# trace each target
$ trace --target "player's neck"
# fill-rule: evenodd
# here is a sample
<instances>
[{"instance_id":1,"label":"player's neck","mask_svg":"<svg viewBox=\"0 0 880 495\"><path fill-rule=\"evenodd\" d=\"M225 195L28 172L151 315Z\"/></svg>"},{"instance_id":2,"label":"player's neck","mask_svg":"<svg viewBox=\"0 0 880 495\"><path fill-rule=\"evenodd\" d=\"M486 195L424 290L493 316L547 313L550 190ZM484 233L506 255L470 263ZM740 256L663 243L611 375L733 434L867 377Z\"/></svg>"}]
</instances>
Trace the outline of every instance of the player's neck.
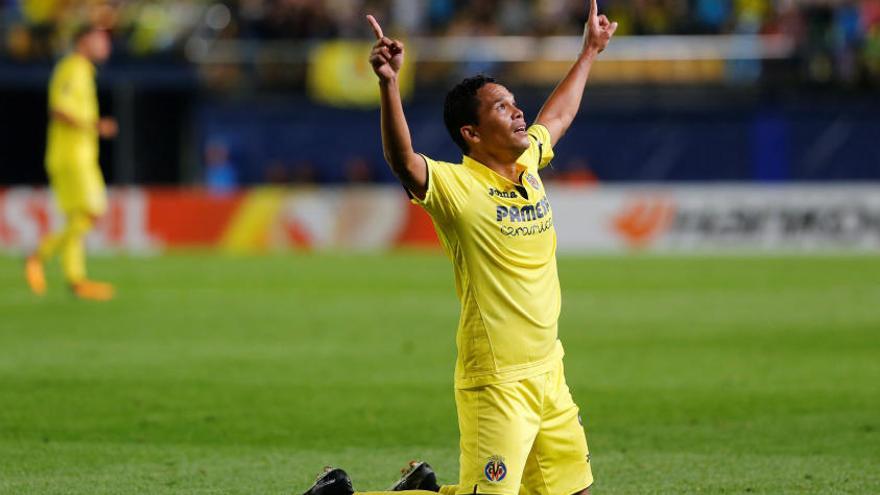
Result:
<instances>
[{"instance_id":1,"label":"player's neck","mask_svg":"<svg viewBox=\"0 0 880 495\"><path fill-rule=\"evenodd\" d=\"M90 57L88 56L88 52L85 50L77 47L74 51L75 54L83 58L88 61L92 64L94 65L94 63Z\"/></svg>"},{"instance_id":2,"label":"player's neck","mask_svg":"<svg viewBox=\"0 0 880 495\"><path fill-rule=\"evenodd\" d=\"M498 156L492 153L485 152L484 150L472 150L469 156L483 165L492 170L497 174L502 176L515 183L519 183L519 177L521 170L516 162L518 155L513 157L507 156Z\"/></svg>"}]
</instances>

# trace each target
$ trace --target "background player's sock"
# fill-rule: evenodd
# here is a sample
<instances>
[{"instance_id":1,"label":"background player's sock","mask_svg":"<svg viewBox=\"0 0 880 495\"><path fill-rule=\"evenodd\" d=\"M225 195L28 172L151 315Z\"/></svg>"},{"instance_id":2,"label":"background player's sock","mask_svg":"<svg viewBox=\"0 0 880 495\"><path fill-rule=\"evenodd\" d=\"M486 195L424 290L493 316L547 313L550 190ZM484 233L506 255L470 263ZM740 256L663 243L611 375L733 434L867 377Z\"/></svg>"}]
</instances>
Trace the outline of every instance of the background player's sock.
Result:
<instances>
[{"instance_id":1,"label":"background player's sock","mask_svg":"<svg viewBox=\"0 0 880 495\"><path fill-rule=\"evenodd\" d=\"M41 242L36 252L36 255L40 261L45 262L52 258L59 250L63 251L68 248L71 243L83 243L81 242L92 226L92 219L90 215L83 213L73 213L68 215L63 229L57 232L45 236ZM82 264L84 267L84 260Z\"/></svg>"},{"instance_id":2,"label":"background player's sock","mask_svg":"<svg viewBox=\"0 0 880 495\"><path fill-rule=\"evenodd\" d=\"M72 286L86 279L85 255L84 248L84 239L92 225L92 220L89 215L82 213L75 213L68 216L68 222L62 235L62 239L60 247L62 268L66 279Z\"/></svg>"},{"instance_id":3,"label":"background player's sock","mask_svg":"<svg viewBox=\"0 0 880 495\"><path fill-rule=\"evenodd\" d=\"M36 252L36 257L43 262L47 261L53 257L64 240L64 234L66 230L66 226L64 230L50 234L43 238Z\"/></svg>"}]
</instances>

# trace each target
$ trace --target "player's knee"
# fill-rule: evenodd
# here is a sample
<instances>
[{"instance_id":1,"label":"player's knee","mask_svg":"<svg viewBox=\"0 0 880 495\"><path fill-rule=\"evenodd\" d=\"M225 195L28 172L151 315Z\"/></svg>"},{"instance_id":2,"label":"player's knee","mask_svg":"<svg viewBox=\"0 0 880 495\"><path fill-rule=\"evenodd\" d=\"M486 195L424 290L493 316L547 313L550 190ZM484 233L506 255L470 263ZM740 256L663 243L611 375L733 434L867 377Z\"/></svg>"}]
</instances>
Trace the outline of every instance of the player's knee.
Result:
<instances>
[{"instance_id":1,"label":"player's knee","mask_svg":"<svg viewBox=\"0 0 880 495\"><path fill-rule=\"evenodd\" d=\"M69 216L68 220L67 229L72 235L83 235L89 231L97 221L99 217L93 214L86 212L78 212L80 213L75 213Z\"/></svg>"},{"instance_id":2,"label":"player's knee","mask_svg":"<svg viewBox=\"0 0 880 495\"><path fill-rule=\"evenodd\" d=\"M586 489L571 495L590 495L590 489L589 487L585 488Z\"/></svg>"}]
</instances>

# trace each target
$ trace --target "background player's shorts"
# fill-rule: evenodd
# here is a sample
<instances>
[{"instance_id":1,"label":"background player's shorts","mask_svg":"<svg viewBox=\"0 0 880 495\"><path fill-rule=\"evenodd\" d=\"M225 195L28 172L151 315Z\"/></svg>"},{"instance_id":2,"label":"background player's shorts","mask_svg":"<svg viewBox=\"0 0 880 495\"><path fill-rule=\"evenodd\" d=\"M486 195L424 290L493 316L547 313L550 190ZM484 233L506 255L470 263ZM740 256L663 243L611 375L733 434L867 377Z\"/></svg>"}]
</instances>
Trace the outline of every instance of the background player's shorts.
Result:
<instances>
[{"instance_id":1,"label":"background player's shorts","mask_svg":"<svg viewBox=\"0 0 880 495\"><path fill-rule=\"evenodd\" d=\"M461 437L460 477L457 494L544 495L571 495L589 487L593 481L586 438L578 413L565 380L562 361L554 369L546 373L516 382L490 385L471 389L459 389L455 391Z\"/></svg>"},{"instance_id":2,"label":"background player's shorts","mask_svg":"<svg viewBox=\"0 0 880 495\"><path fill-rule=\"evenodd\" d=\"M51 187L60 208L66 215L75 212L85 212L91 215L98 216L103 215L107 209L106 187L100 169L97 164L52 164L47 169Z\"/></svg>"}]
</instances>

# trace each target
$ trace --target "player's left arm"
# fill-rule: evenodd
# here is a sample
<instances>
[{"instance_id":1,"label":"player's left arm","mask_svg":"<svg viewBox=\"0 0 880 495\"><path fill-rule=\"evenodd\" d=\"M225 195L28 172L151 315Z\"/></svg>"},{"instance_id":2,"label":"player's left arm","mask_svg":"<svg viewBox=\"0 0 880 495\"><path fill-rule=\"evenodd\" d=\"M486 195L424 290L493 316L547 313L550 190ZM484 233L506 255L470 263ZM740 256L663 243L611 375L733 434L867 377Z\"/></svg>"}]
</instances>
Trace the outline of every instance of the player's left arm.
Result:
<instances>
[{"instance_id":1,"label":"player's left arm","mask_svg":"<svg viewBox=\"0 0 880 495\"><path fill-rule=\"evenodd\" d=\"M590 0L589 14L585 26L582 49L577 59L563 80L559 83L545 103L534 122L547 128L554 146L565 133L571 124L580 107L582 97L591 68L598 55L605 49L617 28L617 22L612 22L604 15L599 15L596 0Z\"/></svg>"}]
</instances>

